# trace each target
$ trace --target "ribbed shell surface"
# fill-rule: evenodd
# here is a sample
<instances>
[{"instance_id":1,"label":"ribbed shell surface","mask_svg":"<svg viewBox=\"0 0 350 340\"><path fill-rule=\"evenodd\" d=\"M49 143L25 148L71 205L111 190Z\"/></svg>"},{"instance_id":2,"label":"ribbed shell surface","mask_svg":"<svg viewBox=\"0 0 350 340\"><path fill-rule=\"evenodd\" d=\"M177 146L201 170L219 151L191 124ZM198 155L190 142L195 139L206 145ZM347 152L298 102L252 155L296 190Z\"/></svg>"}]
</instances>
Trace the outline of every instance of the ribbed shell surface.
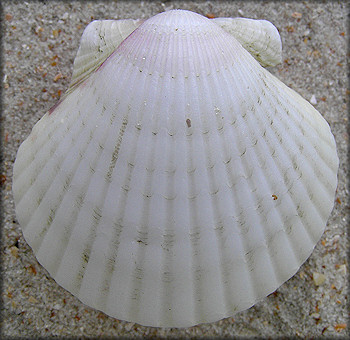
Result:
<instances>
[{"instance_id":1,"label":"ribbed shell surface","mask_svg":"<svg viewBox=\"0 0 350 340\"><path fill-rule=\"evenodd\" d=\"M293 275L307 258L320 238L332 209L337 180L338 161L334 139L325 120L311 105L269 73L230 35L213 22L195 13L184 11L168 11L147 20L128 37L95 72L38 122L29 137L20 147L15 164L13 188L17 215L25 237L40 262L58 283L87 304L117 318L151 326L182 327L219 320L249 307L272 292Z\"/></svg>"}]
</instances>

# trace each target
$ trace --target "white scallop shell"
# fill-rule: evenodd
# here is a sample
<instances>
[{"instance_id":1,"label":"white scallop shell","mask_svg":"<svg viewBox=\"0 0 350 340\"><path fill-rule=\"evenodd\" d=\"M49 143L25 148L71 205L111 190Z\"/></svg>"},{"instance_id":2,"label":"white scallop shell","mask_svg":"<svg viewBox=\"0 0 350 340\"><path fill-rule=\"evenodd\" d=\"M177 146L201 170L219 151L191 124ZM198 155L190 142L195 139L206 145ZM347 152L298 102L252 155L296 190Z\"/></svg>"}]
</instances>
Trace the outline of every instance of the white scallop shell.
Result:
<instances>
[{"instance_id":1,"label":"white scallop shell","mask_svg":"<svg viewBox=\"0 0 350 340\"><path fill-rule=\"evenodd\" d=\"M314 107L264 69L234 38L213 21L191 12L178 10L158 14L136 28L94 72L86 72L61 102L41 119L19 149L15 163L13 188L17 215L25 237L40 262L58 283L87 304L117 318L151 326L182 327L218 320L250 307L289 279L309 256L322 234L332 209L337 180L338 161L334 139L326 122Z\"/></svg>"}]
</instances>

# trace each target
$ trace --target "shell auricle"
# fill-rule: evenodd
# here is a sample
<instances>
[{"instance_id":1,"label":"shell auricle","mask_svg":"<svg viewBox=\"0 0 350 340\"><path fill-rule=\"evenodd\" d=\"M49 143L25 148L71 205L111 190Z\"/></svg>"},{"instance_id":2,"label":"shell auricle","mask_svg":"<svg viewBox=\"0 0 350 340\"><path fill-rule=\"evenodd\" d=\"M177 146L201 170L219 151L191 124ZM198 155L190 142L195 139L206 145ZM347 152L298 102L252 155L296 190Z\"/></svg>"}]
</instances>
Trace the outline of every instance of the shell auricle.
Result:
<instances>
[{"instance_id":1,"label":"shell auricle","mask_svg":"<svg viewBox=\"0 0 350 340\"><path fill-rule=\"evenodd\" d=\"M333 206L337 180L338 160L334 138L326 121L313 106L262 67L277 64L281 59L281 41L276 28L268 21L224 18L210 19L189 11L172 9L145 20L108 20L91 22L85 29L75 61L71 85L59 103L45 114L19 148L14 167L13 190L17 215L25 238L39 261L56 281L84 303L118 319L159 327L184 327L216 321L248 308L275 290L293 275L309 256L322 234Z\"/></svg>"}]
</instances>

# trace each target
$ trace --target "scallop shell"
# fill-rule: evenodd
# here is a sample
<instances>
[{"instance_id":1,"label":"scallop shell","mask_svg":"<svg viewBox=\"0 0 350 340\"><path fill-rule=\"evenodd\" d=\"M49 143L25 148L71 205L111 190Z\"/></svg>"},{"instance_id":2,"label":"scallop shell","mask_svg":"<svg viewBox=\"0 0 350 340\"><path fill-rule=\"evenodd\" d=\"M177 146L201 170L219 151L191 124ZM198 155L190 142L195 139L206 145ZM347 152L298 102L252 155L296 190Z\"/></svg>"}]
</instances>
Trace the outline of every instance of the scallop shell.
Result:
<instances>
[{"instance_id":1,"label":"scallop shell","mask_svg":"<svg viewBox=\"0 0 350 340\"><path fill-rule=\"evenodd\" d=\"M327 123L313 106L263 68L241 44L253 35L246 30L236 39L230 28L241 29L230 20L216 21L188 11L174 10L159 14L143 22L95 22L88 27L76 60L72 84L64 98L39 121L19 149L14 167L13 190L17 214L24 236L39 261L56 281L86 304L117 318L151 326L184 327L218 320L250 307L275 290L293 275L309 256L322 234L332 209L337 181L338 160L334 138ZM269 29L258 28L266 41L272 41ZM270 55L278 55L279 37L274 42ZM106 30L104 34L87 34L93 27ZM259 56L267 48L256 44ZM127 27L125 37L120 32ZM105 29L108 25L117 29Z\"/></svg>"}]
</instances>

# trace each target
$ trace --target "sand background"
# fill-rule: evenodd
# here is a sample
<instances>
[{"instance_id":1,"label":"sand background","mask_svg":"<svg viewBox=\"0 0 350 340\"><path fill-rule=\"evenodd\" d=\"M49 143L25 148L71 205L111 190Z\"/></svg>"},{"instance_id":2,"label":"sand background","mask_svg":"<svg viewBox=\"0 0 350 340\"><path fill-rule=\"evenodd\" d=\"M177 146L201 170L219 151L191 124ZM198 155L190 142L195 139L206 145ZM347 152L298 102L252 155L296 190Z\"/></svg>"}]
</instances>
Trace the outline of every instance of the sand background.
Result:
<instances>
[{"instance_id":1,"label":"sand background","mask_svg":"<svg viewBox=\"0 0 350 340\"><path fill-rule=\"evenodd\" d=\"M1 136L3 159L0 185L2 190L3 220L1 253L2 257L2 314L1 337L34 337L43 336L90 337L94 336L135 337L157 336L162 337L266 337L289 336L314 337L322 336L343 337L348 331L348 304L347 287L348 269L347 250L349 245L346 227L349 221L347 152L349 139L347 101L349 96L347 74L349 57L347 15L349 11L345 1L311 2L291 2L269 1L264 2L234 1L110 1L106 2L58 1L2 1L2 99ZM281 35L283 47L283 63L270 69L273 74L308 100L314 95L317 102L315 106L329 123L336 139L340 161L339 180L334 209L321 240L317 245L312 255L296 274L275 292L250 309L225 320L184 329L157 329L117 320L86 306L58 285L38 263L30 248L25 242L15 216L13 198L11 191L12 169L18 147L29 134L33 126L58 99L68 86L72 70L72 66L82 32L88 23L94 19L148 18L160 12L175 8L188 9L204 15L219 17L244 17L269 20L277 27ZM316 272L324 275L325 281L317 286L313 278Z\"/></svg>"}]
</instances>

